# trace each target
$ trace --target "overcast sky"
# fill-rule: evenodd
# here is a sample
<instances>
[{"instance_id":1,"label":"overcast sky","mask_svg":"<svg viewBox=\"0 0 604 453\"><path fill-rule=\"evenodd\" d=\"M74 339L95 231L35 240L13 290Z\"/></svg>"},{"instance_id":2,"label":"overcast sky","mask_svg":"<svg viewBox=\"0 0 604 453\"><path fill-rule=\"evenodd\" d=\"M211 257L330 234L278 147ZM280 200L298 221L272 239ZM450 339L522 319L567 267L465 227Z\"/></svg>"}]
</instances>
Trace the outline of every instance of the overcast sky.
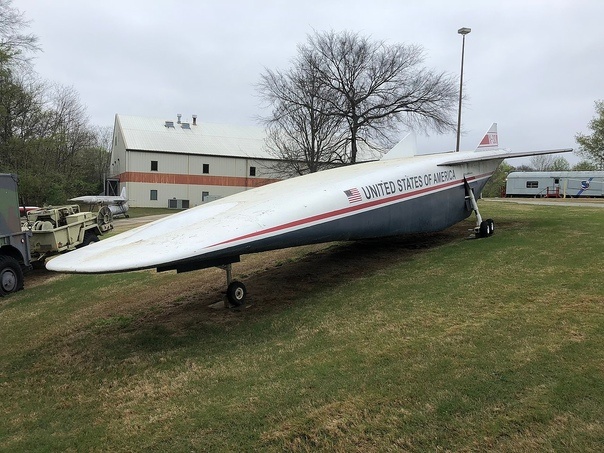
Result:
<instances>
[{"instance_id":1,"label":"overcast sky","mask_svg":"<svg viewBox=\"0 0 604 453\"><path fill-rule=\"evenodd\" d=\"M264 69L285 69L296 54L296 46L315 30L355 31L389 43L418 44L424 48L426 67L459 76L462 38L456 31L461 27L471 27L465 46L464 91L461 149L473 149L493 121L498 123L500 145L515 151L552 148L576 147L574 137L577 132L589 132L586 126L595 113L594 101L604 98L604 0L475 0L467 1L439 0L306 0L302 1L108 0L13 0L13 5L31 21L30 32L39 37L42 50L35 60L35 69L42 79L75 88L87 109L92 125L113 126L115 113L175 120L177 112L187 119L197 113L199 122L257 125L256 116L264 112L254 87ZM429 152L455 149L455 134L445 136L419 137L418 146Z\"/></svg>"}]
</instances>

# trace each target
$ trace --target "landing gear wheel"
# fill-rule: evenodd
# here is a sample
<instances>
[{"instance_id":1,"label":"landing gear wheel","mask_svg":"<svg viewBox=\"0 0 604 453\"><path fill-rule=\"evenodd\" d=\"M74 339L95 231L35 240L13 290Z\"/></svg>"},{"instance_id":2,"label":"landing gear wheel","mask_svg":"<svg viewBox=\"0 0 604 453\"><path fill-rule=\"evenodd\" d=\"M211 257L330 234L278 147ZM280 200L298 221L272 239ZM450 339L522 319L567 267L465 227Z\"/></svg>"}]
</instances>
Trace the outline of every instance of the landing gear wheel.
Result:
<instances>
[{"instance_id":1,"label":"landing gear wheel","mask_svg":"<svg viewBox=\"0 0 604 453\"><path fill-rule=\"evenodd\" d=\"M489 236L493 235L493 234L495 230L495 225L493 219L487 219L486 221L489 227Z\"/></svg>"},{"instance_id":2,"label":"landing gear wheel","mask_svg":"<svg viewBox=\"0 0 604 453\"><path fill-rule=\"evenodd\" d=\"M479 230L478 237L483 238L490 236L492 234L491 229L491 224L487 221L482 221L480 224Z\"/></svg>"},{"instance_id":3,"label":"landing gear wheel","mask_svg":"<svg viewBox=\"0 0 604 453\"><path fill-rule=\"evenodd\" d=\"M241 282L237 281L233 281L228 285L227 292L227 299L229 303L233 306L238 307L244 304L247 292L245 285Z\"/></svg>"},{"instance_id":4,"label":"landing gear wheel","mask_svg":"<svg viewBox=\"0 0 604 453\"><path fill-rule=\"evenodd\" d=\"M24 279L22 270L17 260L9 256L0 256L0 297L23 289Z\"/></svg>"}]
</instances>

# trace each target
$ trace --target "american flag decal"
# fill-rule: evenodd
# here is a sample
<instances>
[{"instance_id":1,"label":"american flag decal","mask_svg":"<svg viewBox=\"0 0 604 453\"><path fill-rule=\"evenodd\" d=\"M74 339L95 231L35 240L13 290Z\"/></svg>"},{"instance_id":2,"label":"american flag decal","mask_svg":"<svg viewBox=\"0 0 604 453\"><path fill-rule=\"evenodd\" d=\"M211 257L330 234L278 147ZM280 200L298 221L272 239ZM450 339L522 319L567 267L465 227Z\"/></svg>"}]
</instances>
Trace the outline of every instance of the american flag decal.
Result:
<instances>
[{"instance_id":1,"label":"american flag decal","mask_svg":"<svg viewBox=\"0 0 604 453\"><path fill-rule=\"evenodd\" d=\"M354 203L362 201L362 197L358 189L354 188L350 188L352 189L346 190L344 192L348 198L349 203Z\"/></svg>"}]
</instances>

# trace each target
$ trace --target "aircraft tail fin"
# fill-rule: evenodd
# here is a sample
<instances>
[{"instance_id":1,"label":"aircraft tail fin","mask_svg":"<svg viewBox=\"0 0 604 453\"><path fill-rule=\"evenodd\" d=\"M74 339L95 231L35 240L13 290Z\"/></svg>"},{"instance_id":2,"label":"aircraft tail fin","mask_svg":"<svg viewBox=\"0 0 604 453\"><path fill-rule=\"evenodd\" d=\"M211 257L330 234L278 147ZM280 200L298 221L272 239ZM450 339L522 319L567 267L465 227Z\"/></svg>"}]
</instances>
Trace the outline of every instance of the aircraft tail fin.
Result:
<instances>
[{"instance_id":1,"label":"aircraft tail fin","mask_svg":"<svg viewBox=\"0 0 604 453\"><path fill-rule=\"evenodd\" d=\"M120 197L124 199L128 199L127 198L126 186L124 186L121 191Z\"/></svg>"},{"instance_id":2,"label":"aircraft tail fin","mask_svg":"<svg viewBox=\"0 0 604 453\"><path fill-rule=\"evenodd\" d=\"M398 143L392 148L384 155L382 156L381 160L388 160L415 156L417 153L417 143L416 136L414 132L410 132Z\"/></svg>"},{"instance_id":3,"label":"aircraft tail fin","mask_svg":"<svg viewBox=\"0 0 604 453\"><path fill-rule=\"evenodd\" d=\"M479 152L481 151L494 150L499 149L498 137L497 128L497 123L493 123L477 147L475 151Z\"/></svg>"}]
</instances>

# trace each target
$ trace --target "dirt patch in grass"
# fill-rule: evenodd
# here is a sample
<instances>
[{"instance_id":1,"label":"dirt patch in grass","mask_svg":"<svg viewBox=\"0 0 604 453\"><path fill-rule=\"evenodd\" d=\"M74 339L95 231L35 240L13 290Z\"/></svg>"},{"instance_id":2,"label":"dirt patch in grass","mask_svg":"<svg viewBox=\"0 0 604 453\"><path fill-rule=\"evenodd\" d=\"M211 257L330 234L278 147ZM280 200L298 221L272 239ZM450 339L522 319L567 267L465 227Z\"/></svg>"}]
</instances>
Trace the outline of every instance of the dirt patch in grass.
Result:
<instances>
[{"instance_id":1,"label":"dirt patch in grass","mask_svg":"<svg viewBox=\"0 0 604 453\"><path fill-rule=\"evenodd\" d=\"M44 269L33 269L25 274L25 288L31 288L46 284L63 279L68 275L51 272Z\"/></svg>"},{"instance_id":2,"label":"dirt patch in grass","mask_svg":"<svg viewBox=\"0 0 604 453\"><path fill-rule=\"evenodd\" d=\"M394 264L408 260L422 251L445 244L468 240L469 230L474 224L473 219L469 219L442 232L371 240L310 245L242 256L241 262L233 265L233 277L245 283L248 290L247 307L237 310L213 309L212 305L225 299L226 279L224 270L212 268L180 274L174 272L158 273L154 270L139 271L147 276L149 283L143 286L135 284L136 291L130 291L127 283L106 287L98 296L98 303L91 307L88 315L94 318L106 318L108 323L125 316L133 319L132 327L145 325L164 326L176 334L186 331L192 324L208 322L220 324L242 321L248 313L269 312L283 309L310 292L334 288L356 278L372 275ZM36 270L29 273L26 278L27 287L39 286L69 276L43 270ZM141 219L122 219L117 230L136 226L141 223ZM513 222L498 224L498 228L514 228Z\"/></svg>"},{"instance_id":3,"label":"dirt patch in grass","mask_svg":"<svg viewBox=\"0 0 604 453\"><path fill-rule=\"evenodd\" d=\"M244 282L249 292L245 308L227 310L211 308L212 304L225 300L226 278L224 270L214 268L179 274L172 273L158 274L153 271L147 271L151 282L144 291L137 290L136 294L123 293L115 303L106 302L105 311L120 313L127 307L128 312L145 313L135 321L137 325L144 324L162 325L175 333L184 332L193 324L210 322L216 324L239 322L247 316L283 309L310 292L335 288L351 280L371 275L398 262L408 260L419 252L448 243L467 240L467 225L461 224L440 233L342 243L330 243L305 246L242 256L242 261L233 265L233 278Z\"/></svg>"},{"instance_id":4,"label":"dirt patch in grass","mask_svg":"<svg viewBox=\"0 0 604 453\"><path fill-rule=\"evenodd\" d=\"M186 331L192 324L209 322L216 324L239 322L251 313L268 312L283 309L307 293L336 287L350 280L371 275L398 262L404 261L421 251L447 243L467 240L469 223L463 222L443 232L363 241L318 244L241 256L241 262L233 265L233 277L247 285L248 295L246 307L238 310L211 309L212 304L225 300L226 276L224 270L213 268L179 274L174 272L158 273L154 270L140 271L148 276L149 282L141 288L141 284L136 284L136 291L130 291L127 283L107 287L98 295L99 301L91 309L89 316L104 318L134 317L132 327L147 325L160 325L167 328L175 334ZM35 270L28 274L25 282L28 287L39 286L69 276L43 270Z\"/></svg>"}]
</instances>

